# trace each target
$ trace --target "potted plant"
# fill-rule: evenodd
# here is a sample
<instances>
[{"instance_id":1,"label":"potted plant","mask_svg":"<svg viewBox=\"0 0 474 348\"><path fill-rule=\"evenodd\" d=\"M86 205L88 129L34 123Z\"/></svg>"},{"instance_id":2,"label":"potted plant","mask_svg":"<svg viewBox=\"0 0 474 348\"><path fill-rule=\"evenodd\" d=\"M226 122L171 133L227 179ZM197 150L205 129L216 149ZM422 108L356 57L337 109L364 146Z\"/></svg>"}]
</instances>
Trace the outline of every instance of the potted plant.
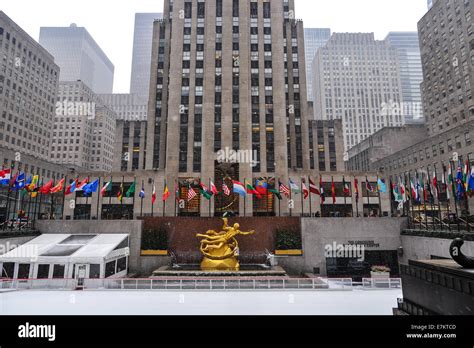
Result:
<instances>
[{"instance_id":1,"label":"potted plant","mask_svg":"<svg viewBox=\"0 0 474 348\"><path fill-rule=\"evenodd\" d=\"M371 271L371 276L372 278L381 279L386 279L390 278L390 268L389 268L385 266L372 266Z\"/></svg>"},{"instance_id":2,"label":"potted plant","mask_svg":"<svg viewBox=\"0 0 474 348\"><path fill-rule=\"evenodd\" d=\"M302 246L302 240L300 231L281 229L280 228L276 230L276 238L275 255L299 256L303 255Z\"/></svg>"},{"instance_id":3,"label":"potted plant","mask_svg":"<svg viewBox=\"0 0 474 348\"><path fill-rule=\"evenodd\" d=\"M168 235L166 229L162 227L158 227L157 229L150 229L144 230L142 234L141 253L142 256L168 256Z\"/></svg>"}]
</instances>

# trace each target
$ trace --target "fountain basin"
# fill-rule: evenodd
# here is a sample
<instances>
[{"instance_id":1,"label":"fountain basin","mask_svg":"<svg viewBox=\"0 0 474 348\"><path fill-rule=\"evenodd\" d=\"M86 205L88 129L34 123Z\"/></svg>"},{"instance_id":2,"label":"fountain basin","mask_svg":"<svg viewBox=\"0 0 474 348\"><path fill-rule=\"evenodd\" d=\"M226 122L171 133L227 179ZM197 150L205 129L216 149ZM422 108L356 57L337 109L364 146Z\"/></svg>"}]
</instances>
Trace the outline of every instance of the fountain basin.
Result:
<instances>
[{"instance_id":1,"label":"fountain basin","mask_svg":"<svg viewBox=\"0 0 474 348\"><path fill-rule=\"evenodd\" d=\"M288 276L285 270L279 266L271 267L267 267L264 265L241 265L239 271L235 271L231 270L227 271L215 270L217 271L207 270L202 270L199 264L188 264L186 265L178 265L174 267L164 266L153 272L152 277L286 277Z\"/></svg>"}]
</instances>

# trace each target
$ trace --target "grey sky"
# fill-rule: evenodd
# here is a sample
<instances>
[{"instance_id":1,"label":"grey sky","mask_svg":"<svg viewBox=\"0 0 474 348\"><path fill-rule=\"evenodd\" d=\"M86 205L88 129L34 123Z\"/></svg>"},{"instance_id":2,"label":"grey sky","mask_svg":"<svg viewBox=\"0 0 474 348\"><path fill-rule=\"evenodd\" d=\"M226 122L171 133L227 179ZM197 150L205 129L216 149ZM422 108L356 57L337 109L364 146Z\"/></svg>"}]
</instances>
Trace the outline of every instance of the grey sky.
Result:
<instances>
[{"instance_id":1,"label":"grey sky","mask_svg":"<svg viewBox=\"0 0 474 348\"><path fill-rule=\"evenodd\" d=\"M21 0L15 1L9 0L3 2L1 9L33 37L38 40L40 26L68 26L73 22L86 28L102 48L115 65L115 74L114 93L125 93L129 92L133 38L134 12L163 12L163 0ZM334 32L375 32L376 39L383 39L389 31L416 31L418 20L427 12L427 0L296 0L296 17L304 20L305 27L329 27Z\"/></svg>"}]
</instances>

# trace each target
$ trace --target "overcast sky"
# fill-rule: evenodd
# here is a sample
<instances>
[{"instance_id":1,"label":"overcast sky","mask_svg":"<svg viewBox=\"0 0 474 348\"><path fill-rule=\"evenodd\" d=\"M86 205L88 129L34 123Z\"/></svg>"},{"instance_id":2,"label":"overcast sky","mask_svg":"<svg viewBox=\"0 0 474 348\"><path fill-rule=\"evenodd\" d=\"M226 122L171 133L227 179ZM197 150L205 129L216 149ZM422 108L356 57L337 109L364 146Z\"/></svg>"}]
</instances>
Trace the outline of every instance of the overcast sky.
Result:
<instances>
[{"instance_id":1,"label":"overcast sky","mask_svg":"<svg viewBox=\"0 0 474 348\"><path fill-rule=\"evenodd\" d=\"M132 53L134 17L135 12L163 12L163 0L4 0L1 9L35 39L39 39L39 30L41 26L68 26L73 23L86 28L109 57L115 66L115 72L114 93L129 93ZM417 31L417 21L427 12L427 0L296 0L296 17L304 20L305 27L324 27L331 28L333 32L374 32L377 39L384 39L388 31Z\"/></svg>"}]
</instances>

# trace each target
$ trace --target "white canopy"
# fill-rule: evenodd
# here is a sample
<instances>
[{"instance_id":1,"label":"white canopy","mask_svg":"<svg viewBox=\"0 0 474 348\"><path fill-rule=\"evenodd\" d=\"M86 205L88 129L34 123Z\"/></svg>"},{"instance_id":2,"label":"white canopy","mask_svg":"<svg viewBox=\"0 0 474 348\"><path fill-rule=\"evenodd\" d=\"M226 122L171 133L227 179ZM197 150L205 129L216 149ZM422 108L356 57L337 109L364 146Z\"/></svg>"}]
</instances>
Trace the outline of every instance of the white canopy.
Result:
<instances>
[{"instance_id":1,"label":"white canopy","mask_svg":"<svg viewBox=\"0 0 474 348\"><path fill-rule=\"evenodd\" d=\"M127 234L99 234L83 235L61 234L44 234L36 238L3 255L0 255L0 262L27 263L64 264L73 263L77 264L84 263L91 264L95 263L99 264L113 257L129 255L129 249L127 244L122 248L115 250L128 236Z\"/></svg>"}]
</instances>

